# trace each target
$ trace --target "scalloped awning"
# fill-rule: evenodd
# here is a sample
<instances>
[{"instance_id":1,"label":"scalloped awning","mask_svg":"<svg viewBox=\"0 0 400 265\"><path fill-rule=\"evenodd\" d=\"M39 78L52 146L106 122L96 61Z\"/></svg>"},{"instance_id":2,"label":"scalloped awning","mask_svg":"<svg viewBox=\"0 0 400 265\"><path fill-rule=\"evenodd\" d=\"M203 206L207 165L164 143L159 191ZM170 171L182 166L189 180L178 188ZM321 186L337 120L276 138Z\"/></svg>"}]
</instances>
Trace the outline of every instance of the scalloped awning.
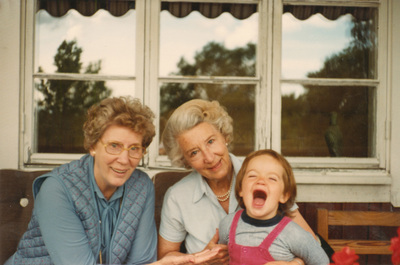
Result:
<instances>
[{"instance_id":1,"label":"scalloped awning","mask_svg":"<svg viewBox=\"0 0 400 265\"><path fill-rule=\"evenodd\" d=\"M74 9L84 16L90 16L100 9L108 10L113 16L122 16L130 9L135 9L135 0L43 0L37 0L37 10L44 9L51 15L55 17L60 17L66 14L70 9ZM213 18L217 17L224 12L228 12L238 19L245 19L257 12L257 4L241 4L219 3L201 3L179 2L162 2L161 7L162 10L167 10L173 15L177 17L184 17L188 15L193 11L197 11L207 18ZM364 7L332 6L284 5L284 13L289 12L299 19L304 20L315 14L319 13L330 20L334 20L345 14L352 14L358 20L370 20L373 16L374 8Z\"/></svg>"}]
</instances>

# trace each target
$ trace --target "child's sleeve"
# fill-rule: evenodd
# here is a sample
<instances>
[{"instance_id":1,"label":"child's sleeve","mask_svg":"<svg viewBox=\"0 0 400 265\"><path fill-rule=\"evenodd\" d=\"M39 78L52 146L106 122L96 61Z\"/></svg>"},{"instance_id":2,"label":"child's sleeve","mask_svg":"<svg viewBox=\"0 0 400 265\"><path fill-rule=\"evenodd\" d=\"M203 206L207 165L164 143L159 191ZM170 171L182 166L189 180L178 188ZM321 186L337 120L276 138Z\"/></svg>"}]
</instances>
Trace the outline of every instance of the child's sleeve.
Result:
<instances>
[{"instance_id":1,"label":"child's sleeve","mask_svg":"<svg viewBox=\"0 0 400 265\"><path fill-rule=\"evenodd\" d=\"M226 217L222 219L219 225L219 244L223 244L227 245L229 241L229 232L232 221L232 217L231 219L229 214Z\"/></svg>"},{"instance_id":2,"label":"child's sleeve","mask_svg":"<svg viewBox=\"0 0 400 265\"><path fill-rule=\"evenodd\" d=\"M301 228L300 226L293 222L290 222L287 226L282 232L285 231L284 241L287 243L293 255L301 259L308 265L328 265L330 261L328 257L323 249L310 233Z\"/></svg>"}]
</instances>

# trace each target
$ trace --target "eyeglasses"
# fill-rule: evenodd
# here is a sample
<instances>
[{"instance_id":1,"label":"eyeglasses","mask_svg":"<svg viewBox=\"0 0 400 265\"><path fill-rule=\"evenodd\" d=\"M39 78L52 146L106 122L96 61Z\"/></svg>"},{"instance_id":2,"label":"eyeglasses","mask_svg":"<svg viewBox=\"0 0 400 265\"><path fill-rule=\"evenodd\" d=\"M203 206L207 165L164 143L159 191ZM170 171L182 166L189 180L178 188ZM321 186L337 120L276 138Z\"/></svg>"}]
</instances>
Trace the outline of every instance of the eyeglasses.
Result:
<instances>
[{"instance_id":1,"label":"eyeglasses","mask_svg":"<svg viewBox=\"0 0 400 265\"><path fill-rule=\"evenodd\" d=\"M128 151L128 156L132 158L136 158L137 159L142 157L146 152L146 148L143 147L138 145L132 145L127 148L121 143L117 142L109 142L105 144L100 140L100 141L103 145L105 147L105 151L109 154L113 155L117 155L121 154L124 150Z\"/></svg>"}]
</instances>

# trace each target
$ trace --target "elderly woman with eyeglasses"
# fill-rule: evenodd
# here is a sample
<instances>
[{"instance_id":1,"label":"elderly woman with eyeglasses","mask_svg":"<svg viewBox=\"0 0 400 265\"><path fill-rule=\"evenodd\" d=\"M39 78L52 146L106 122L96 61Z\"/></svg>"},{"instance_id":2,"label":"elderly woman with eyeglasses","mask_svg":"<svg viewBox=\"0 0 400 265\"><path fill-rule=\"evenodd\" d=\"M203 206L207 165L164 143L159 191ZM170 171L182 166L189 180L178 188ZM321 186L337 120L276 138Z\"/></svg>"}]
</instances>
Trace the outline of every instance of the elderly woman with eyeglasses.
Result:
<instances>
[{"instance_id":1,"label":"elderly woman with eyeglasses","mask_svg":"<svg viewBox=\"0 0 400 265\"><path fill-rule=\"evenodd\" d=\"M35 180L33 185L35 200L34 208L28 229L21 239L16 253L5 264L147 264L155 262L155 264L180 264L188 261L192 263L205 257L215 255L217 251L206 252L204 256L192 256L185 259L177 259L173 257L157 262L157 233L154 218L154 186L148 175L136 168L155 135L155 128L153 124L154 115L149 108L141 104L139 100L128 98L109 98L89 108L87 120L84 126L84 147L90 152L80 159L61 166Z\"/></svg>"},{"instance_id":2,"label":"elderly woman with eyeglasses","mask_svg":"<svg viewBox=\"0 0 400 265\"><path fill-rule=\"evenodd\" d=\"M221 220L230 213L236 212L240 207L234 195L236 176L243 162L227 150L233 139L233 132L232 119L221 105L215 101L195 99L187 102L177 108L166 123L162 138L165 150L173 165L193 169L191 173L168 190L165 196L162 209L159 235L158 256L162 257L170 255L185 255L180 252L182 241L188 253L194 253L217 246L221 247L221 251L207 264L229 264L228 250L226 245L218 245L219 235L217 229ZM292 217L295 222L315 236L313 232L300 213L296 204L292 210ZM290 262L282 262L279 264L303 264L302 260L296 258Z\"/></svg>"}]
</instances>

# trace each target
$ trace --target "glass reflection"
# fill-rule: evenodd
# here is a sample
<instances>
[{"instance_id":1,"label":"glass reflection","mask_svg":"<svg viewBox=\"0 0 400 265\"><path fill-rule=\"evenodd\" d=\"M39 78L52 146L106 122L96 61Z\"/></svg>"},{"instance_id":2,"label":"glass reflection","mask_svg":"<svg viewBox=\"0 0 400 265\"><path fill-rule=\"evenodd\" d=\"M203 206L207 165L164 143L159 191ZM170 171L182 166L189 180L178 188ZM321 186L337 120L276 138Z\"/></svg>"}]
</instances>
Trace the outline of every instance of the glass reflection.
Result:
<instances>
[{"instance_id":1,"label":"glass reflection","mask_svg":"<svg viewBox=\"0 0 400 265\"><path fill-rule=\"evenodd\" d=\"M35 79L35 86L34 97L36 121L35 130L38 137L34 151L41 153L85 153L83 146L83 137L82 130L83 124L86 118L86 114L89 107L107 97L112 96L119 96L132 95L134 90L134 81L82 81Z\"/></svg>"},{"instance_id":2,"label":"glass reflection","mask_svg":"<svg viewBox=\"0 0 400 265\"><path fill-rule=\"evenodd\" d=\"M373 148L374 144L375 110L376 89L373 87L327 86L299 86L296 91L293 86L287 86L283 83L282 88L282 113L281 136L281 149L283 154L287 156L304 156L309 157L313 156L320 157L332 156L339 157L373 157L375 153Z\"/></svg>"}]
</instances>

